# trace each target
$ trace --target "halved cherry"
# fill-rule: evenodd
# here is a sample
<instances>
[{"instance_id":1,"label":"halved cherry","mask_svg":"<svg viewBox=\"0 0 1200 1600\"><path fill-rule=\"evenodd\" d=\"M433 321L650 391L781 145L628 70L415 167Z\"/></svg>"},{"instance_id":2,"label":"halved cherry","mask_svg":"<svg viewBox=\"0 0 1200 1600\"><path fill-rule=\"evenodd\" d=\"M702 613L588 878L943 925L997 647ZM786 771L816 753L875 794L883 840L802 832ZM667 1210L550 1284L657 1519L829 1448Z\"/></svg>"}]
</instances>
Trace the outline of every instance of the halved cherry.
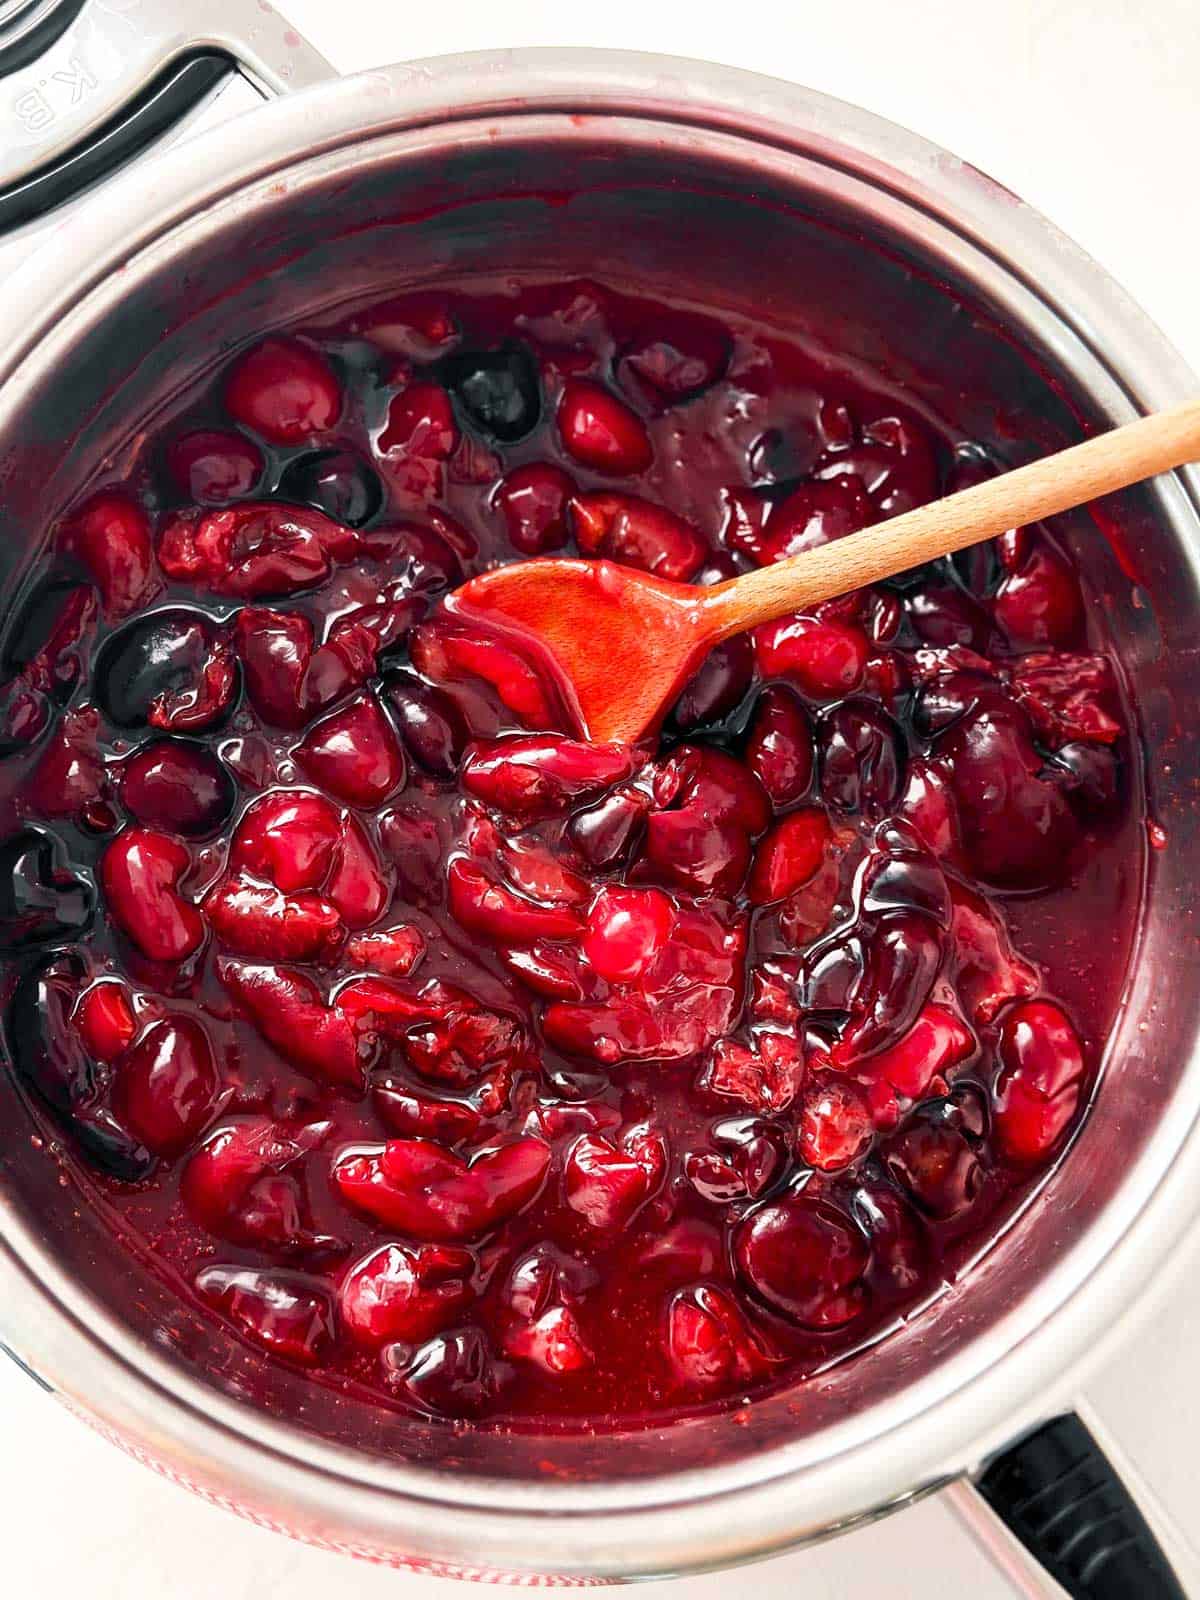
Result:
<instances>
[{"instance_id":1,"label":"halved cherry","mask_svg":"<svg viewBox=\"0 0 1200 1600\"><path fill-rule=\"evenodd\" d=\"M378 806L404 784L405 761L394 729L372 695L360 695L310 728L293 753L298 764L313 781L346 803L369 808Z\"/></svg>"},{"instance_id":2,"label":"halved cherry","mask_svg":"<svg viewBox=\"0 0 1200 1600\"><path fill-rule=\"evenodd\" d=\"M309 346L294 339L272 336L251 347L235 362L225 382L224 403L232 419L274 444L297 444L332 427L341 412L342 400L338 379L327 361Z\"/></svg>"},{"instance_id":3,"label":"halved cherry","mask_svg":"<svg viewBox=\"0 0 1200 1600\"><path fill-rule=\"evenodd\" d=\"M650 465L653 452L644 423L621 401L601 385L588 379L571 379L565 386L559 403L556 421L563 446L574 459L595 470L618 476L640 473Z\"/></svg>"},{"instance_id":4,"label":"halved cherry","mask_svg":"<svg viewBox=\"0 0 1200 1600\"><path fill-rule=\"evenodd\" d=\"M195 906L178 890L179 881L192 863L186 847L163 833L140 827L128 827L108 845L101 862L101 882L109 915L144 955L153 960L181 962L196 952L204 938L204 923Z\"/></svg>"},{"instance_id":5,"label":"halved cherry","mask_svg":"<svg viewBox=\"0 0 1200 1600\"><path fill-rule=\"evenodd\" d=\"M391 1341L420 1342L443 1329L467 1308L474 1296L471 1280L477 1266L471 1252L460 1247L437 1244L400 1245L387 1243L371 1251L351 1267L340 1285L339 1302L342 1324L359 1343L375 1348Z\"/></svg>"},{"instance_id":6,"label":"halved cherry","mask_svg":"<svg viewBox=\"0 0 1200 1600\"><path fill-rule=\"evenodd\" d=\"M794 616L761 626L755 633L755 648L760 670L765 677L787 677L793 679L804 692L817 699L834 699L853 692L861 684L868 657L868 642L861 629L832 617L824 620L803 616Z\"/></svg>"},{"instance_id":7,"label":"halved cherry","mask_svg":"<svg viewBox=\"0 0 1200 1600\"><path fill-rule=\"evenodd\" d=\"M333 1305L319 1281L298 1272L214 1265L201 1269L194 1282L200 1295L228 1318L244 1333L268 1352L306 1367L319 1364L333 1341Z\"/></svg>"},{"instance_id":8,"label":"halved cherry","mask_svg":"<svg viewBox=\"0 0 1200 1600\"><path fill-rule=\"evenodd\" d=\"M328 1005L314 982L303 974L275 964L251 964L225 959L218 966L220 977L241 1009L248 1015L266 1040L288 1061L319 1082L327 1082L354 1092L364 1088L364 1071L358 1041L350 1020L338 1008Z\"/></svg>"},{"instance_id":9,"label":"halved cherry","mask_svg":"<svg viewBox=\"0 0 1200 1600\"><path fill-rule=\"evenodd\" d=\"M541 1140L524 1138L478 1155L470 1165L426 1139L396 1139L382 1147L345 1153L336 1160L331 1174L338 1191L349 1206L375 1220L421 1239L445 1241L476 1237L524 1208L542 1187L551 1153Z\"/></svg>"},{"instance_id":10,"label":"halved cherry","mask_svg":"<svg viewBox=\"0 0 1200 1600\"><path fill-rule=\"evenodd\" d=\"M114 1108L125 1125L156 1155L175 1155L194 1140L213 1112L220 1083L211 1043L203 1026L193 1018L180 1016L155 1021L141 1036L120 1065L114 1088Z\"/></svg>"},{"instance_id":11,"label":"halved cherry","mask_svg":"<svg viewBox=\"0 0 1200 1600\"><path fill-rule=\"evenodd\" d=\"M150 521L143 507L126 492L110 488L91 497L71 518L61 534L64 544L81 559L99 589L104 615L111 620L120 620L145 607L162 585L155 571Z\"/></svg>"},{"instance_id":12,"label":"halved cherry","mask_svg":"<svg viewBox=\"0 0 1200 1600\"><path fill-rule=\"evenodd\" d=\"M1025 1162L1042 1160L1053 1150L1076 1113L1082 1093L1085 1065L1081 1042L1069 1019L1059 1007L1048 1001L1027 1001L1004 1014L1000 1038L1001 1071L995 1085L995 1131L1002 1150L1014 1160Z\"/></svg>"}]
</instances>

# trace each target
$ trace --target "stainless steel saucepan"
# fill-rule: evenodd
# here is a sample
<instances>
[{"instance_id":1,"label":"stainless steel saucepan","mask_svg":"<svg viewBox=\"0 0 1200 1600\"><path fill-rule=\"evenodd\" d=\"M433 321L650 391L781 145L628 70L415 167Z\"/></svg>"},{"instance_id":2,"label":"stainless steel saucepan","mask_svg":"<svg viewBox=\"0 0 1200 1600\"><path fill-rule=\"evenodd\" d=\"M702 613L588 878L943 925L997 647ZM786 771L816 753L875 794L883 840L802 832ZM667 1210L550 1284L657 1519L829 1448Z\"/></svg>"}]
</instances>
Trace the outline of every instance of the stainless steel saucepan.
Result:
<instances>
[{"instance_id":1,"label":"stainless steel saucepan","mask_svg":"<svg viewBox=\"0 0 1200 1600\"><path fill-rule=\"evenodd\" d=\"M699 63L617 52L506 51L393 66L342 80L261 0L0 0L0 608L31 545L105 457L170 391L256 330L368 295L487 270L612 277L655 291L683 279L732 309L769 305L777 319L888 362L890 376L1012 461L1193 395L1197 380L1146 317L1095 264L1027 206L942 150L855 108L788 84ZM1136 953L1097 1101L1066 1160L967 1278L880 1346L793 1391L759 1400L737 1426L728 1415L585 1437L457 1431L391 1415L264 1366L184 1308L30 1148L29 1116L7 1079L0 1082L0 1336L41 1382L128 1449L209 1497L323 1546L447 1573L585 1584L728 1565L825 1536L949 1483L966 1506L978 1487L1073 1596L1151 1599L1184 1593L1073 1407L1083 1377L1180 1261L1200 1203L1200 1021L1195 640L1200 609L1200 479L1182 472L1107 504L1105 542L1083 512L1073 520L1093 595L1106 611L1138 709L1151 809L1168 847L1149 853Z\"/></svg>"}]
</instances>

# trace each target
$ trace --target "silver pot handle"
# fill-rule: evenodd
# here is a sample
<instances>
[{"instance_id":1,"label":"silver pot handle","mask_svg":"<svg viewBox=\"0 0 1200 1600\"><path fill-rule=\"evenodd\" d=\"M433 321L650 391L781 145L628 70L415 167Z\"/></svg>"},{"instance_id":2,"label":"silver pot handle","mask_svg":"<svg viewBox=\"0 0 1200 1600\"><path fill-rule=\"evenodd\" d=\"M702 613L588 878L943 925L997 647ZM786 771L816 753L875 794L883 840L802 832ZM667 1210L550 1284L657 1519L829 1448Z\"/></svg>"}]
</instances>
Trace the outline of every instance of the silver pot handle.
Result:
<instances>
[{"instance_id":1,"label":"silver pot handle","mask_svg":"<svg viewBox=\"0 0 1200 1600\"><path fill-rule=\"evenodd\" d=\"M25 4L0 1L0 197L84 147L140 99L173 64L201 51L224 56L266 98L335 76L332 67L264 0L83 0L25 0ZM50 41L33 59L26 59L30 45L37 46L36 25ZM58 23L65 12L73 14L61 32ZM5 55L18 64L6 73Z\"/></svg>"}]
</instances>

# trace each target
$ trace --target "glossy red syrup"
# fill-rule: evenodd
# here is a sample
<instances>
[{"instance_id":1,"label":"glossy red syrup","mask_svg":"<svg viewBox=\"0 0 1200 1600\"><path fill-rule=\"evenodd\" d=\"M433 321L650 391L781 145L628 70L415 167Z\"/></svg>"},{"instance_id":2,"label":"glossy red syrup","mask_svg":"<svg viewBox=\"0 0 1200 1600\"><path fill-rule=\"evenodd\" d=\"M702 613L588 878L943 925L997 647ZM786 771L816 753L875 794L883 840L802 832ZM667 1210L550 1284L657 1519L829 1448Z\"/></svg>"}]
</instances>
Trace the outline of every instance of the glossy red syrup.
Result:
<instances>
[{"instance_id":1,"label":"glossy red syrup","mask_svg":"<svg viewBox=\"0 0 1200 1600\"><path fill-rule=\"evenodd\" d=\"M960 486L997 466L945 425L759 328L576 283L396 300L243 349L206 392L185 396L121 482L104 482L57 527L9 615L0 701L0 930L11 1079L74 1151L84 1192L212 1317L322 1383L366 1385L387 1405L486 1423L654 1421L793 1381L865 1345L937 1293L1063 1149L1090 1093L1132 940L1143 848L1126 704L1076 572L1048 530L1031 528L728 642L687 683L659 740L640 749L581 741L536 661L440 605L449 590L490 565L563 551L701 584L814 547Z\"/></svg>"}]
</instances>

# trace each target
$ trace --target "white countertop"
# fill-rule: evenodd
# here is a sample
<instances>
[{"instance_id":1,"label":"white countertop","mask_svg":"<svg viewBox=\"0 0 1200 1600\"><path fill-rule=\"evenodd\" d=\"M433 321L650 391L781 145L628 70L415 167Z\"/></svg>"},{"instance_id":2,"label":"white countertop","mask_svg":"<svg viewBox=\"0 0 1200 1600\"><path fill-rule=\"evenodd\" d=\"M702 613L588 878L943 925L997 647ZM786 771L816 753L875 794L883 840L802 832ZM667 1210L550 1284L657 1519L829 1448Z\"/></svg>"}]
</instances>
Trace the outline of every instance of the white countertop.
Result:
<instances>
[{"instance_id":1,"label":"white countertop","mask_svg":"<svg viewBox=\"0 0 1200 1600\"><path fill-rule=\"evenodd\" d=\"M1124 283L1200 371L1200 214L1193 168L1200 125L1200 13L1197 0L866 0L733 7L705 0L456 0L440 5L386 0L275 0L297 27L342 71L457 50L537 44L623 46L710 58L789 77L869 107L949 147L1047 213ZM470 1600L461 1584L369 1568L299 1546L209 1507L129 1461L77 1423L10 1363L0 1362L0 1522L5 1544L5 1595L76 1594L95 1600L344 1600ZM751 1579L758 1600L925 1599L931 1592L1003 1600L1024 1591L991 1565L941 1499L934 1499L825 1546L764 1563ZM1087 1398L1180 1527L1200 1529L1193 1423L1200 1397L1200 1286L1186 1273L1174 1303L1091 1382ZM746 1592L749 1581L716 1575L642 1587L646 1600L714 1600Z\"/></svg>"}]
</instances>

